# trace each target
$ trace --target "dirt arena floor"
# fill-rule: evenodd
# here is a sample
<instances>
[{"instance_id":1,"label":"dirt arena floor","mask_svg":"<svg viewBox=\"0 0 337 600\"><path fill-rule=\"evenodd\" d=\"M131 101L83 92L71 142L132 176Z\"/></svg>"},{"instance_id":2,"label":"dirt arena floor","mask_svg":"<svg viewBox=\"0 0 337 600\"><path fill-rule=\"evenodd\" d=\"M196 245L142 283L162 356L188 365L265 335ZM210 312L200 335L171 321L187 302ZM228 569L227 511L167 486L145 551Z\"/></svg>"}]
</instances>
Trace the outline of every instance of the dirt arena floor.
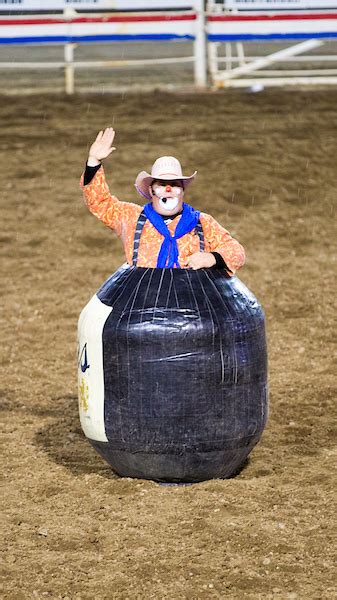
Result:
<instances>
[{"instance_id":1,"label":"dirt arena floor","mask_svg":"<svg viewBox=\"0 0 337 600\"><path fill-rule=\"evenodd\" d=\"M1 97L2 226L1 231L2 306L1 381L4 492L3 496L4 528L2 536L3 552L3 600L59 599L70 600L154 599L189 600L221 598L327 600L336 598L333 567L334 510L332 481L336 462L334 419L337 392L336 371L336 322L337 91L266 91L260 94L236 93L115 95ZM121 199L139 201L133 188L134 176L161 154L177 154L187 172L200 171L187 200L199 209L212 213L246 247L247 263L238 275L264 306L267 321L270 381L270 417L265 431L243 471L231 480L215 480L187 486L165 487L150 481L118 478L88 444L80 428L77 405L76 329L79 312L103 281L124 261L121 242L83 206L78 182L89 145L98 130L109 125L115 126L117 151L105 162L110 187Z\"/></svg>"}]
</instances>

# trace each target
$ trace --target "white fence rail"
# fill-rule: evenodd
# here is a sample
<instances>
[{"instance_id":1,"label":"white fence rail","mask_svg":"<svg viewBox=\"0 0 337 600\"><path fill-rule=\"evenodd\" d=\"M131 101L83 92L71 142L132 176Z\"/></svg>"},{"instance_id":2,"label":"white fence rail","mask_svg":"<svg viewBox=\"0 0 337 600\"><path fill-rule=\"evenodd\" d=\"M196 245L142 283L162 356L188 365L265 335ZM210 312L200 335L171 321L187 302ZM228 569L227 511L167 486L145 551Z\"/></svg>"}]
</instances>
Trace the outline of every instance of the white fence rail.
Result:
<instances>
[{"instance_id":1,"label":"white fence rail","mask_svg":"<svg viewBox=\"0 0 337 600\"><path fill-rule=\"evenodd\" d=\"M337 55L322 55L304 54L321 46L328 40L337 39L337 0L324 0L324 10L321 1L315 0L236 0L209 0L207 8L208 44L209 69L213 83L217 87L246 87L256 84L260 85L337 84ZM247 56L252 43L258 43L260 47L274 45L275 49L269 54L262 56ZM300 68L294 69L284 68L290 62L301 63ZM276 43L288 46L277 51ZM318 68L311 68L314 62L320 63ZM332 61L336 63L335 68L331 68ZM225 62L225 70L219 67ZM220 53L224 46L225 55ZM278 68L270 69L275 63Z\"/></svg>"},{"instance_id":2,"label":"white fence rail","mask_svg":"<svg viewBox=\"0 0 337 600\"><path fill-rule=\"evenodd\" d=\"M77 69L118 68L126 66L143 67L154 65L170 65L178 63L193 63L195 85L203 88L207 83L207 55L211 83L216 87L244 87L256 82L264 85L313 84L337 84L337 54L311 54L312 50L321 46L328 40L335 39L337 44L337 0L324 0L324 11L320 0L209 0L205 12L203 0L153 0L151 5L155 10L143 10L150 4L141 0L106 0L71 2L63 0L53 0L41 3L34 0L21 0L14 8L20 7L22 14L1 15L1 8L6 4L0 0L0 44L34 45L55 44L64 46L64 60L51 62L0 62L0 69L55 69L64 68L66 93L73 94L75 87L75 73ZM131 60L83 61L75 60L75 50L78 45L94 43L117 42L176 42L182 40L193 41L193 54L176 58L158 58ZM74 8L92 10L93 4L97 10L122 6L127 12L75 13ZM64 13L47 15L27 13L36 9L37 5L58 10L67 7ZM263 56L248 55L253 42L259 44L259 48L268 47L269 52ZM287 47L277 48L275 43L281 43ZM128 12L137 8L139 12ZM271 52L270 43L275 45Z\"/></svg>"},{"instance_id":3,"label":"white fence rail","mask_svg":"<svg viewBox=\"0 0 337 600\"><path fill-rule=\"evenodd\" d=\"M38 45L45 44L64 44L64 62L51 62L47 63L35 62L25 63L1 62L0 68L7 69L17 68L52 69L65 67L65 88L67 94L73 94L75 83L74 73L76 69L116 68L123 66L137 66L141 67L155 64L166 65L179 62L194 62L194 84L199 87L206 87L206 51L203 0L195 0L191 8L185 11L126 13L120 13L103 15L77 15L69 6L63 16L49 15L45 17L40 15L28 16L0 16L0 44ZM182 40L193 40L193 55L174 58L161 58L115 61L74 61L74 52L77 45L82 44L114 42L169 42ZM160 6L164 2L156 2L156 6ZM128 6L138 4L131 1Z\"/></svg>"}]
</instances>

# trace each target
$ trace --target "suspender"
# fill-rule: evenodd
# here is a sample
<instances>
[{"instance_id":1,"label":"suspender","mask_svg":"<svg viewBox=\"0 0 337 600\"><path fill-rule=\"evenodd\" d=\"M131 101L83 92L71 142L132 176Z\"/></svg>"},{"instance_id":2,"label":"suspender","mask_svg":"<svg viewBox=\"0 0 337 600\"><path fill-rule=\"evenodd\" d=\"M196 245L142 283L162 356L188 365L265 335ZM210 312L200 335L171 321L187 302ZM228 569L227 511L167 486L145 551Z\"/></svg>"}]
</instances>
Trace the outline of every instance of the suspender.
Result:
<instances>
[{"instance_id":1,"label":"suspender","mask_svg":"<svg viewBox=\"0 0 337 600\"><path fill-rule=\"evenodd\" d=\"M195 230L198 236L199 236L200 246L200 252L204 252L204 246L205 248L204 241L204 235L202 227L200 220L199 220L195 228Z\"/></svg>"},{"instance_id":2,"label":"suspender","mask_svg":"<svg viewBox=\"0 0 337 600\"><path fill-rule=\"evenodd\" d=\"M133 266L137 266L137 262L139 246L141 234L147 218L143 210L143 212L140 215L137 223L135 233L134 240L134 244L133 255L132 260ZM200 224L200 220L195 227L195 231L199 237L200 247L200 251L203 252L204 250L204 235L201 223Z\"/></svg>"},{"instance_id":3,"label":"suspender","mask_svg":"<svg viewBox=\"0 0 337 600\"><path fill-rule=\"evenodd\" d=\"M137 223L135 233L134 240L134 244L133 255L132 260L133 266L137 266L137 262L139 246L140 239L143 228L147 219L146 215L145 214L143 210L140 215Z\"/></svg>"}]
</instances>

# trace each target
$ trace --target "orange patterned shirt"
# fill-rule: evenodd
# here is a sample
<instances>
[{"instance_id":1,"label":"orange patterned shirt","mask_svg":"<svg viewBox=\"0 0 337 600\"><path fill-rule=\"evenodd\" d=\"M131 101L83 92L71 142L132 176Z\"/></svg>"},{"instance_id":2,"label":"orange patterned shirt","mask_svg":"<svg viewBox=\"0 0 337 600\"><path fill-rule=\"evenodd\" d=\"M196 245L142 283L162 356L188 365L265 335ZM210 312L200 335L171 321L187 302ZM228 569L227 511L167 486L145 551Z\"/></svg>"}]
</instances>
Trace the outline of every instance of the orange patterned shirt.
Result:
<instances>
[{"instance_id":1,"label":"orange patterned shirt","mask_svg":"<svg viewBox=\"0 0 337 600\"><path fill-rule=\"evenodd\" d=\"M111 195L106 181L103 167L100 167L88 185L84 186L82 174L81 181L81 186L83 190L86 203L90 211L106 225L115 231L122 240L128 265L132 266L133 246L136 226L143 207L133 203L120 201L116 196ZM217 252L222 256L232 276L243 264L245 259L244 249L212 216L200 212L200 222L204 233L205 247L205 252ZM137 266L153 268L157 267L157 259L164 238L147 219L143 228L140 240L138 253ZM200 241L197 232L194 230L177 239L179 254L179 264L183 267L188 257L195 252L200 252ZM166 225L173 236L176 226L180 219L181 215L179 215Z\"/></svg>"}]
</instances>

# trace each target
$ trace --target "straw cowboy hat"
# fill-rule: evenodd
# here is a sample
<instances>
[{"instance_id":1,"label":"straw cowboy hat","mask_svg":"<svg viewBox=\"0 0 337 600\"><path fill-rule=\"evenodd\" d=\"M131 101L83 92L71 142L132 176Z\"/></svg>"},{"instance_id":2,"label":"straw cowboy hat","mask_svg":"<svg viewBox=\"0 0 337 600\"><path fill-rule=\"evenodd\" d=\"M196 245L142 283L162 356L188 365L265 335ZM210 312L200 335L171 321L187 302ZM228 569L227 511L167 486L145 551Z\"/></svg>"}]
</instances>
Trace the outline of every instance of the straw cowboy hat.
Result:
<instances>
[{"instance_id":1,"label":"straw cowboy hat","mask_svg":"<svg viewBox=\"0 0 337 600\"><path fill-rule=\"evenodd\" d=\"M154 163L151 170L151 174L144 171L142 171L136 176L135 186L138 192L150 201L151 197L149 193L149 187L154 180L182 180L184 188L193 181L197 173L197 170L190 176L184 176L182 173L182 169L179 161L175 158L171 156L164 156L157 159Z\"/></svg>"}]
</instances>

